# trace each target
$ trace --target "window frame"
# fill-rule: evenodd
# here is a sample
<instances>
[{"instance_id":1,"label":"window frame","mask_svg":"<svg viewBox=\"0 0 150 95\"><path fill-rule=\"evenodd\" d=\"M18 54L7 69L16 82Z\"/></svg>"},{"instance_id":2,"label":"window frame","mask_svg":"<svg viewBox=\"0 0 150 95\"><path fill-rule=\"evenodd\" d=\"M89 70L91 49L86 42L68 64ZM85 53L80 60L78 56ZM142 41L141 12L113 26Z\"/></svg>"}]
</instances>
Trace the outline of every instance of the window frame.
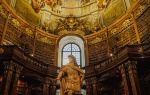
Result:
<instances>
[{"instance_id":1,"label":"window frame","mask_svg":"<svg viewBox=\"0 0 150 95\"><path fill-rule=\"evenodd\" d=\"M61 58L61 66L63 66L63 60L64 62L63 57L64 54L62 53L67 52L71 52L71 56L73 52L79 52L80 56L79 60L80 58L80 62L78 66L81 67L82 67L82 62L81 58L82 60L81 56L82 58L81 53L81 49L79 45L75 43L68 43L64 45L62 49L61 54L62 55ZM79 49L79 51L72 51L72 44L76 45ZM68 45L71 44L71 51L64 51L64 48Z\"/></svg>"}]
</instances>

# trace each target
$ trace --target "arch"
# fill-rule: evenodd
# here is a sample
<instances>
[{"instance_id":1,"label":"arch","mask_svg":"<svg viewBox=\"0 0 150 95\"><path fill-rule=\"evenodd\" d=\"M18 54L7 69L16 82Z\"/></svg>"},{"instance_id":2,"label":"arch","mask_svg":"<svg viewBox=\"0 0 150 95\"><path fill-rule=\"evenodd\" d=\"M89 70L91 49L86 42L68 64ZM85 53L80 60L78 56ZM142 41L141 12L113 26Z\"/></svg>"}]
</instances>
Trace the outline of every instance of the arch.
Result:
<instances>
[{"instance_id":1,"label":"arch","mask_svg":"<svg viewBox=\"0 0 150 95\"><path fill-rule=\"evenodd\" d=\"M62 65L62 51L64 47L65 46L70 43L74 43L74 44L78 45L81 51L81 67L84 67L85 65L85 56L84 43L83 39L77 36L73 35L67 35L69 36L65 36L59 40L58 47L58 65L57 63L58 67L61 67Z\"/></svg>"},{"instance_id":2,"label":"arch","mask_svg":"<svg viewBox=\"0 0 150 95\"><path fill-rule=\"evenodd\" d=\"M64 65L69 62L67 62L68 57L70 54L75 56L77 61L78 66L81 67L82 66L81 57L81 50L79 46L75 43L69 43L63 47L62 52L62 56L61 61L62 59L61 64Z\"/></svg>"}]
</instances>

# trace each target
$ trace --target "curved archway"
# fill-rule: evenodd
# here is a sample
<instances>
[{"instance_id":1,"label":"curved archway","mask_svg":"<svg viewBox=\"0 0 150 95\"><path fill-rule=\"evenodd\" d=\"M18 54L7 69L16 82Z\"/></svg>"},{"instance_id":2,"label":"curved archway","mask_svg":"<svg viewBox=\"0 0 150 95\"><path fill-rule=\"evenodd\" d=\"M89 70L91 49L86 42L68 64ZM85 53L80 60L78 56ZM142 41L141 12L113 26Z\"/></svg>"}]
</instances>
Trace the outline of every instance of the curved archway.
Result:
<instances>
[{"instance_id":1,"label":"curved archway","mask_svg":"<svg viewBox=\"0 0 150 95\"><path fill-rule=\"evenodd\" d=\"M63 57L62 59L63 54L62 53L64 46L66 46L68 44L73 43L71 44L76 44L80 49L81 54L80 57L81 63L80 67L84 67L85 65L85 56L84 43L83 39L77 36L76 36L70 35L72 36L66 36L60 39L58 45L58 65L57 63L58 67L61 67L63 63Z\"/></svg>"},{"instance_id":2,"label":"curved archway","mask_svg":"<svg viewBox=\"0 0 150 95\"><path fill-rule=\"evenodd\" d=\"M75 56L77 61L77 64L80 68L82 66L81 57L81 50L79 46L77 44L73 43L69 43L63 47L62 52L62 65L64 65L68 63L68 56L70 55L74 55Z\"/></svg>"}]
</instances>

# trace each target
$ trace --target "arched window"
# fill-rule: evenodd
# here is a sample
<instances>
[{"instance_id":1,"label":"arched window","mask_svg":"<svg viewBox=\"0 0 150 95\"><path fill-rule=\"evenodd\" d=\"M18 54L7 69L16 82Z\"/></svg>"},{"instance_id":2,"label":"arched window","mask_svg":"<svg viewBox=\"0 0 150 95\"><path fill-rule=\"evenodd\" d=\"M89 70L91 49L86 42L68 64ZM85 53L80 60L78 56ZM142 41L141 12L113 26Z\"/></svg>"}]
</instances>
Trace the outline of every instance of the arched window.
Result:
<instances>
[{"instance_id":1,"label":"arched window","mask_svg":"<svg viewBox=\"0 0 150 95\"><path fill-rule=\"evenodd\" d=\"M77 63L81 68L81 50L79 46L77 44L73 43L68 43L70 44L65 45L62 50L62 65L64 65L68 63L68 56L70 55L74 55L76 57Z\"/></svg>"},{"instance_id":2,"label":"arched window","mask_svg":"<svg viewBox=\"0 0 150 95\"><path fill-rule=\"evenodd\" d=\"M85 55L84 44L83 39L79 38L81 37L75 36L66 36L62 38L62 40L61 38L59 42L58 55L58 67L62 67L62 65L64 65L68 63L68 55L72 54L73 55L75 56L77 60L77 64L81 67L84 67L85 65Z\"/></svg>"},{"instance_id":3,"label":"arched window","mask_svg":"<svg viewBox=\"0 0 150 95\"><path fill-rule=\"evenodd\" d=\"M72 54L73 55L76 57L77 63L81 68L84 67L85 67L85 51L83 38L82 40L80 37L76 36L66 36L62 38L62 40L61 38L59 42L58 53L58 67L62 67L62 65L64 65L68 63L68 55ZM83 95L86 95L86 91L87 90L83 89L81 91ZM57 94L55 95L60 95L60 91L61 90L57 89Z\"/></svg>"}]
</instances>

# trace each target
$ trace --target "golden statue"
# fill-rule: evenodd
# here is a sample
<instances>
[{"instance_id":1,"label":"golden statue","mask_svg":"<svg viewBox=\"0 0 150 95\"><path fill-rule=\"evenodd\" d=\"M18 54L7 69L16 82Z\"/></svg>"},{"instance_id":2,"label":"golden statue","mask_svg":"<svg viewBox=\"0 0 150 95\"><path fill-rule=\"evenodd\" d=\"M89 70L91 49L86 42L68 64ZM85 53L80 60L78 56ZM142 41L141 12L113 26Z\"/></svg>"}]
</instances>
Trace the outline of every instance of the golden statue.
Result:
<instances>
[{"instance_id":1,"label":"golden statue","mask_svg":"<svg viewBox=\"0 0 150 95\"><path fill-rule=\"evenodd\" d=\"M68 57L69 63L65 65L61 68L57 78L57 80L60 80L60 95L81 95L81 88L84 77L84 72L79 68L77 64L76 59L73 55L69 55Z\"/></svg>"}]
</instances>

